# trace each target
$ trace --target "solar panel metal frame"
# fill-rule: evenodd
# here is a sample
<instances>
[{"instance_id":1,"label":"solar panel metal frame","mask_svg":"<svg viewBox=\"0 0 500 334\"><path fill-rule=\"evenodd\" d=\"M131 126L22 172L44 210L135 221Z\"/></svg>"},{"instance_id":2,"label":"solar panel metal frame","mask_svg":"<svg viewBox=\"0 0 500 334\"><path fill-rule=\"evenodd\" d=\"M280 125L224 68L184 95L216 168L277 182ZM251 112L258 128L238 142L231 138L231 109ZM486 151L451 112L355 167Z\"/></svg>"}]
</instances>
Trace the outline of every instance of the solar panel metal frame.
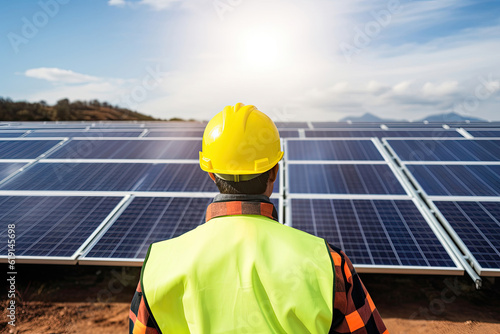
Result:
<instances>
[{"instance_id":1,"label":"solar panel metal frame","mask_svg":"<svg viewBox=\"0 0 500 334\"><path fill-rule=\"evenodd\" d=\"M15 257L16 263L45 264L68 264L72 265L77 264L77 260L81 253L102 229L103 227L107 225L127 199L127 195L119 201L115 207L105 218L100 224L73 254L72 256L67 257L27 256L16 255ZM74 197L78 196L95 197L122 197L120 196L101 196L93 192L91 194L87 193L71 193L65 192L58 194L48 196L43 193L39 193L27 192L23 193L1 192L0 196L38 196L42 197L69 196ZM0 255L0 263L7 263L9 258L8 256Z\"/></svg>"}]
</instances>

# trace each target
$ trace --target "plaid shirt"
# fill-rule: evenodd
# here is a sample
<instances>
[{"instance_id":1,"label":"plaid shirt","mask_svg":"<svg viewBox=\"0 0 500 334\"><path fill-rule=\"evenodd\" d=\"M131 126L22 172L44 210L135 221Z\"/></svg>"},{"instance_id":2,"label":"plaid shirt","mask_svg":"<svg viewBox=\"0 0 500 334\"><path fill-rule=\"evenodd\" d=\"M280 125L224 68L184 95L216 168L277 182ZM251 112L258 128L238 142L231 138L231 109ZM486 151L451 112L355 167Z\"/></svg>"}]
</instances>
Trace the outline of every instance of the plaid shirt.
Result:
<instances>
[{"instance_id":1,"label":"plaid shirt","mask_svg":"<svg viewBox=\"0 0 500 334\"><path fill-rule=\"evenodd\" d=\"M343 251L329 244L329 250L334 263L335 277L335 295L332 327L329 333L348 333L363 334L380 333L389 334L370 296L350 261ZM230 215L262 215L278 221L276 211L273 205L265 199L259 200L249 201L237 195L234 201L220 201L229 197L218 195L213 203L207 208L206 221L216 217ZM148 311L139 282L131 304L129 315L129 324L130 334L157 334L161 332L157 327L153 317Z\"/></svg>"}]
</instances>

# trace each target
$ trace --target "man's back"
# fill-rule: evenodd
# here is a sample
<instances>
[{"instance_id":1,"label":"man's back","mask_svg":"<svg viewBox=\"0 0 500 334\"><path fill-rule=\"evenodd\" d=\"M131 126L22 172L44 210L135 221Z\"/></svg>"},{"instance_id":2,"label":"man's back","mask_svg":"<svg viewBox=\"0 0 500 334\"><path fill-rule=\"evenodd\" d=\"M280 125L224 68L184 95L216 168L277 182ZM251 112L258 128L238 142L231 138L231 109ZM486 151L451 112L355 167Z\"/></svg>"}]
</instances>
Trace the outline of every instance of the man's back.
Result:
<instances>
[{"instance_id":1,"label":"man's back","mask_svg":"<svg viewBox=\"0 0 500 334\"><path fill-rule=\"evenodd\" d=\"M143 270L143 292L153 314L158 314L156 321L159 327L169 332L182 333L226 333L269 333L324 333L328 332L332 324L334 273L328 247L322 239L283 225L267 217L259 215L230 215L211 219L203 225L175 239L153 244Z\"/></svg>"}]
</instances>

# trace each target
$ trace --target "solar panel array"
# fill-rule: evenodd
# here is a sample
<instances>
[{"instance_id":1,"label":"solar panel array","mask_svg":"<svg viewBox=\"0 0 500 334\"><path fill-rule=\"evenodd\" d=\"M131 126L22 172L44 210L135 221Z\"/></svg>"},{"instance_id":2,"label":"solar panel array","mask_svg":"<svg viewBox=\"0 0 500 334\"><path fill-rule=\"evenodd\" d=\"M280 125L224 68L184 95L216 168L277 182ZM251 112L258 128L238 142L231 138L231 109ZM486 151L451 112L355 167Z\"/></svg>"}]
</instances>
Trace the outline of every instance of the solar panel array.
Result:
<instances>
[{"instance_id":1,"label":"solar panel array","mask_svg":"<svg viewBox=\"0 0 500 334\"><path fill-rule=\"evenodd\" d=\"M475 138L451 140L435 140L431 139L419 140L410 139L404 140L397 140L389 139L385 140L388 147L397 157L410 180L421 193L427 204L440 220L443 226L478 273L483 276L500 276L500 140L479 135Z\"/></svg>"},{"instance_id":2,"label":"solar panel array","mask_svg":"<svg viewBox=\"0 0 500 334\"><path fill-rule=\"evenodd\" d=\"M424 123L276 122L283 140L285 154L272 198L283 223L319 236L346 251L358 271L371 272L457 274L476 270L478 274L500 276L500 123ZM18 122L0 124L0 220L16 225L17 253L21 261L30 262L126 265L141 265L149 243L178 236L204 223L205 209L217 192L215 185L198 166L198 158L205 122ZM6 259L6 247L0 249L0 258Z\"/></svg>"}]
</instances>

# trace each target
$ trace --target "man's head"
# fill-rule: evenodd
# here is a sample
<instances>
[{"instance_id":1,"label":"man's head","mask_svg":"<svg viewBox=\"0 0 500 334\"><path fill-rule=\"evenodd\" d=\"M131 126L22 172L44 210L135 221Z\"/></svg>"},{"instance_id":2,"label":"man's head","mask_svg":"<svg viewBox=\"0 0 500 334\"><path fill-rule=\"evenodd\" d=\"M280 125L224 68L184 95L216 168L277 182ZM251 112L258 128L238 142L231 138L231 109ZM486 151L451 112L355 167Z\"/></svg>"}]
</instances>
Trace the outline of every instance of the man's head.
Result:
<instances>
[{"instance_id":1,"label":"man's head","mask_svg":"<svg viewBox=\"0 0 500 334\"><path fill-rule=\"evenodd\" d=\"M278 170L278 163L283 155L278 131L271 119L251 105L247 106L239 103L234 106L229 106L212 118L204 131L202 152L200 152L200 165L203 170L209 172L210 176L216 183L221 193L258 194L265 194L269 196L272 192L272 186L276 178Z\"/></svg>"}]
</instances>

